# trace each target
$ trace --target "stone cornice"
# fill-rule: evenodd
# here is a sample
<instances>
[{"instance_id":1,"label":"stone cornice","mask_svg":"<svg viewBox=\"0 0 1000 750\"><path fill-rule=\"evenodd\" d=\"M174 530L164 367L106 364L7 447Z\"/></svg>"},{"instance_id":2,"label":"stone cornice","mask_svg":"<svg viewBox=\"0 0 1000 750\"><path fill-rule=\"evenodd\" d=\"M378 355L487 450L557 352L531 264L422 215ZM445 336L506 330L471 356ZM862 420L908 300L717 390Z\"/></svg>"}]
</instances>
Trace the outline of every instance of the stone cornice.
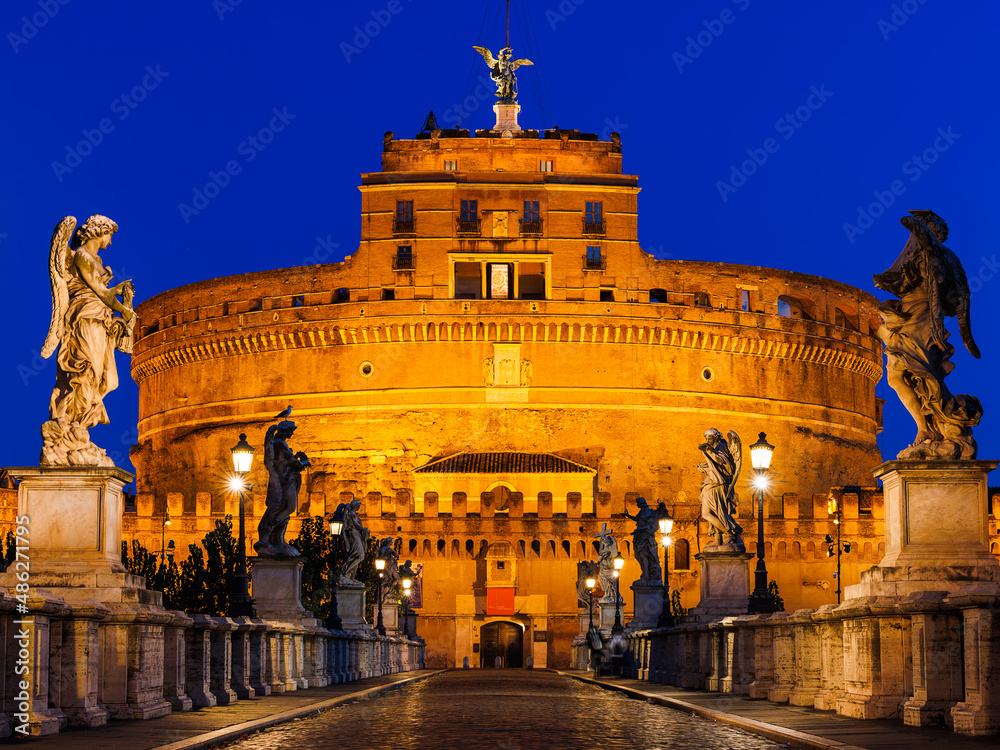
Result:
<instances>
[{"instance_id":1,"label":"stone cornice","mask_svg":"<svg viewBox=\"0 0 1000 750\"><path fill-rule=\"evenodd\" d=\"M753 328L738 329L731 325L678 320L677 325L648 321L605 323L540 321L536 319L480 315L474 320L461 317L435 321L426 318L389 320L374 318L346 322L310 321L221 332L210 331L177 341L156 345L140 341L132 361L132 374L137 384L154 374L185 365L221 358L299 349L420 343L471 343L502 342L548 344L571 344L576 343L665 347L745 356L803 361L858 373L877 384L882 374L881 358L876 352L851 343L803 333Z\"/></svg>"}]
</instances>

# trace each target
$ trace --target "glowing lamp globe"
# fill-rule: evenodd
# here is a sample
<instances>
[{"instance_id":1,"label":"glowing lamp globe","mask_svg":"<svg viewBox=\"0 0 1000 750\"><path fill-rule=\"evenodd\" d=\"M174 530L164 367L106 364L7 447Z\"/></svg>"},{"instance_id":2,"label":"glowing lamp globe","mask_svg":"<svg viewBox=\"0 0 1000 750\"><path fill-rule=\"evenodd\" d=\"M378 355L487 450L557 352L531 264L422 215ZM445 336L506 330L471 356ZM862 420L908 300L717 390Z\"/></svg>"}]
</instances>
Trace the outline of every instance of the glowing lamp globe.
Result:
<instances>
[{"instance_id":1,"label":"glowing lamp globe","mask_svg":"<svg viewBox=\"0 0 1000 750\"><path fill-rule=\"evenodd\" d=\"M245 474L249 472L251 467L254 450L255 449L246 442L246 434L241 434L239 443L231 449L233 457L234 469L237 473Z\"/></svg>"},{"instance_id":2,"label":"glowing lamp globe","mask_svg":"<svg viewBox=\"0 0 1000 750\"><path fill-rule=\"evenodd\" d=\"M758 441L750 446L752 465L755 470L762 471L768 470L770 466L774 446L769 444L766 439L766 433L760 432Z\"/></svg>"}]
</instances>

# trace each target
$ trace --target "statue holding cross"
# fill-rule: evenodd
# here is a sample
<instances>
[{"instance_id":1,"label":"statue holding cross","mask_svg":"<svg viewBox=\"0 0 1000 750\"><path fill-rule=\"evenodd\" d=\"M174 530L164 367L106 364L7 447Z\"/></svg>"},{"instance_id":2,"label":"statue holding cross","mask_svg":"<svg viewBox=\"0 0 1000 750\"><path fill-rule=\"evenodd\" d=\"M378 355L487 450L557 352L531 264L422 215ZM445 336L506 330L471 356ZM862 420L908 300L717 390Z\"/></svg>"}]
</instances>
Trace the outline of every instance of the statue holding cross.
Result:
<instances>
[{"instance_id":1,"label":"statue holding cross","mask_svg":"<svg viewBox=\"0 0 1000 750\"><path fill-rule=\"evenodd\" d=\"M600 544L598 561L599 571L599 584L603 592L601 603L614 603L616 590L613 559L619 554L618 544L606 522L594 537L600 539ZM624 602L623 598L618 594L618 602Z\"/></svg>"}]
</instances>

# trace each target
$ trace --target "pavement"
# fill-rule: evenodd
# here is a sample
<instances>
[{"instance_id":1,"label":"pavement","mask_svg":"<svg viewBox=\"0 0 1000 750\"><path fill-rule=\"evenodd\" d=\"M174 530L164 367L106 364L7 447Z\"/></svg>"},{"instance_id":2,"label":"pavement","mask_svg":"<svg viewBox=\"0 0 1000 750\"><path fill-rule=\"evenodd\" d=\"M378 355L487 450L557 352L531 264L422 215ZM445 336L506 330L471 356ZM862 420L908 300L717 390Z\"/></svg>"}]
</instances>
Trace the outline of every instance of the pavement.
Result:
<instances>
[{"instance_id":1,"label":"pavement","mask_svg":"<svg viewBox=\"0 0 1000 750\"><path fill-rule=\"evenodd\" d=\"M425 669L324 687L288 692L247 700L240 700L230 705L196 709L150 720L110 721L104 726L88 729L70 728L46 737L10 738L0 741L5 744L17 744L37 750L82 750L126 748L130 750L193 750L220 745L246 735L250 735L272 726L314 715L338 706L363 700L440 673L445 670Z\"/></svg>"},{"instance_id":2,"label":"pavement","mask_svg":"<svg viewBox=\"0 0 1000 750\"><path fill-rule=\"evenodd\" d=\"M690 690L633 679L610 677L593 678L593 673L573 670L556 670L561 674L583 682L624 693L632 697L690 713L705 719L735 727L792 747L810 750L901 750L905 748L922 748L934 743L947 743L949 750L977 750L1000 747L1000 736L969 737L957 734L945 727L908 727L899 720L862 720L841 716L833 712L756 700L730 694Z\"/></svg>"},{"instance_id":3,"label":"pavement","mask_svg":"<svg viewBox=\"0 0 1000 750\"><path fill-rule=\"evenodd\" d=\"M243 738L240 747L321 747L318 738L330 736L325 724L333 720L342 731L352 715L360 718L358 733L340 733L339 747L399 747L399 716L431 717L440 724L409 728L410 733L426 728L431 744L409 743L406 747L442 747L452 740L455 747L496 747L499 736L511 747L583 747L605 732L600 747L659 747L664 740L671 747L763 747L744 735L724 735L734 729L786 746L811 750L895 750L924 747L932 743L947 743L949 750L974 750L1000 747L1000 737L964 737L944 727L912 728L894 720L864 721L840 716L835 713L724 694L690 690L631 679L608 677L594 678L591 673L572 670L425 670L279 694L217 707L197 709L147 721L113 721L100 728L67 730L52 736L2 740L3 744L23 744L39 749L78 750L128 748L132 750L189 750L219 746ZM574 681L632 698L683 712L662 714L629 701L608 707L568 688ZM562 736L582 718L587 729L586 738ZM367 699L411 685L388 704ZM689 723L703 720L716 724L722 734L710 739L710 725ZM493 714L496 726L468 718ZM388 711L388 716L373 722L377 711ZM326 714L337 706L349 713ZM643 742L635 731L647 731ZM445 674L442 678L426 682L427 678ZM508 716L520 716L513 725Z\"/></svg>"}]
</instances>

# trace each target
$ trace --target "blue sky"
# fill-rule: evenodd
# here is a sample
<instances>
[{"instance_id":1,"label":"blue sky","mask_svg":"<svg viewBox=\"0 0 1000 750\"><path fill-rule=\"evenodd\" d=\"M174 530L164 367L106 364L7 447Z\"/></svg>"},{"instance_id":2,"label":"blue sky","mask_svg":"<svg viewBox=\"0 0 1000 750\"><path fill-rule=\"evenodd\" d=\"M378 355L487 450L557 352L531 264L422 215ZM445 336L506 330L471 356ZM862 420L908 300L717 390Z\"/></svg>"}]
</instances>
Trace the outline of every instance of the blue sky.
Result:
<instances>
[{"instance_id":1,"label":"blue sky","mask_svg":"<svg viewBox=\"0 0 1000 750\"><path fill-rule=\"evenodd\" d=\"M359 173L379 170L383 131L412 137L433 107L442 125L455 123L464 100L472 108L463 125L490 127L492 95L476 97L476 83L486 70L471 45L503 46L502 3L405 0L341 3L208 0L86 3L82 0L6 0L0 20L0 82L3 194L0 210L0 244L11 294L0 383L10 426L0 442L0 465L36 464L56 367L38 356L49 321L48 239L62 215L107 214L122 227L104 257L119 278L134 278L138 301L180 284L240 272L299 265L353 253L360 233ZM897 220L910 208L932 208L951 225L949 245L963 261L973 288L972 325L984 357L977 362L962 348L954 320L949 322L957 352L950 388L980 397L986 413L977 433L981 459L1000 456L994 374L1000 361L996 311L1000 269L988 219L995 211L998 162L995 30L1000 26L1000 4L909 0L905 2L765 3L759 0L612 3L601 0L513 1L511 36L516 56L531 56L538 65L519 74L523 126L621 132L625 172L641 175L639 243L658 257L723 261L782 268L829 277L872 291L871 275L890 266L908 236ZM114 424L92 430L92 437L125 467L137 417L137 391L119 354L123 385L106 401ZM877 390L888 402L880 445L888 459L914 438L913 422L884 383ZM732 173L755 155L758 163L749 177Z\"/></svg>"}]
</instances>

